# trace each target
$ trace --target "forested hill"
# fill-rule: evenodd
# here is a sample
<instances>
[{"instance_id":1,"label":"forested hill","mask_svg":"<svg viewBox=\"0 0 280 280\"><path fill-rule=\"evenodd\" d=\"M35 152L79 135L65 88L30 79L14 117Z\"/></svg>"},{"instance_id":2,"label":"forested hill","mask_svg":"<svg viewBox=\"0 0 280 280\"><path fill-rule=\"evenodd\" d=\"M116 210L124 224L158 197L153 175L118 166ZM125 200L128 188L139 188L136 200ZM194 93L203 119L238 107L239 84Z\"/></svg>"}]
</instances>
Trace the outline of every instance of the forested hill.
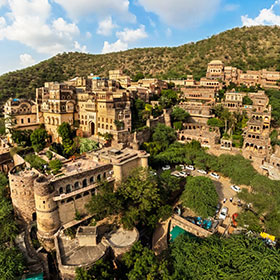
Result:
<instances>
[{"instance_id":1,"label":"forested hill","mask_svg":"<svg viewBox=\"0 0 280 280\"><path fill-rule=\"evenodd\" d=\"M0 77L0 104L10 97L34 97L35 93L35 88L42 86L45 81L62 81L77 76L83 76L92 73L104 76L107 76L110 69L122 69L132 77L138 72L142 72L147 77L174 78L182 78L191 73L198 79L205 74L207 63L213 59L221 59L225 64L239 67L244 70L250 69L255 70L263 68L280 70L280 27L256 26L258 27L246 27L229 30L196 43L191 43L177 47L167 48L168 47L135 49L122 52L102 55L95 55L79 53L64 53L42 62L34 66L21 70L5 74Z\"/></svg>"}]
</instances>

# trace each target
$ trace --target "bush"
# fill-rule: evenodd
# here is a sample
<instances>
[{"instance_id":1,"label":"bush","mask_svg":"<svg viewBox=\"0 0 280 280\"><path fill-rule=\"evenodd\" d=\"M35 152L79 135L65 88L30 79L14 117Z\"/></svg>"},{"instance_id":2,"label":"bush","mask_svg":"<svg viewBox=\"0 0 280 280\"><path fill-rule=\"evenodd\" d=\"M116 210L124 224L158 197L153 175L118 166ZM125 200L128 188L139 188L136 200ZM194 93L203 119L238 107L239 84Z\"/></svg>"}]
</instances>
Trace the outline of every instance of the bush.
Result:
<instances>
[{"instance_id":1,"label":"bush","mask_svg":"<svg viewBox=\"0 0 280 280\"><path fill-rule=\"evenodd\" d=\"M61 168L62 168L62 164L60 160L56 159L55 160L51 160L49 163L49 167L50 167L54 175L58 174Z\"/></svg>"}]
</instances>

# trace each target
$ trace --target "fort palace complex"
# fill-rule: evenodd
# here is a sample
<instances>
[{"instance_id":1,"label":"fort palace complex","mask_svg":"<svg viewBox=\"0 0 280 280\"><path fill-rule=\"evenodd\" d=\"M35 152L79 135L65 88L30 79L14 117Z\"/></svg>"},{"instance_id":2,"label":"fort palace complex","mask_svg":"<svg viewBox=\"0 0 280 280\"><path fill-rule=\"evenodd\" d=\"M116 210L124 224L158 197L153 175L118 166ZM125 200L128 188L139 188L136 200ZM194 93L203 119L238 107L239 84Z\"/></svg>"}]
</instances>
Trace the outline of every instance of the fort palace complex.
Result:
<instances>
[{"instance_id":1,"label":"fort palace complex","mask_svg":"<svg viewBox=\"0 0 280 280\"><path fill-rule=\"evenodd\" d=\"M105 238L102 233L102 229L97 227L80 227L73 244L63 236L63 230L80 222L76 220L77 212L85 219L90 217L85 206L97 192L100 181L105 181L115 186L130 174L132 169L139 167L148 167L148 154L138 148L150 138L150 128L154 128L159 122L171 127L171 109L164 109L162 115L156 118L149 116L146 122L146 127L141 131L135 131L132 126L133 113L132 109L135 99L140 99L154 107L159 105L159 101L150 101L152 96L160 96L162 90L168 89L168 82L172 82L177 86L181 102L177 105L191 115L177 134L180 142L198 141L212 153L241 153L246 158L251 160L257 170L268 175L274 179L280 178L280 150L273 151L270 141L271 123L271 107L264 91L246 93L233 90L226 92L223 98L219 100L219 90L233 83L236 85L255 86L262 88L279 88L280 73L264 70L243 72L235 67L225 66L221 61L215 60L208 64L206 77L196 82L190 74L186 80L175 80L163 81L156 79L144 79L134 82L120 70L109 71L109 80L92 75L85 77L78 77L62 83L46 82L43 87L36 89L36 100L9 99L4 106L4 115L6 123L7 139L2 140L1 167L3 171L8 171L12 202L16 213L27 225L36 221L38 237L47 251L56 249L59 267L63 277L71 279L77 266L88 266L105 255L109 248L113 249L116 255L126 252L139 237L136 229L128 234L125 230L120 229ZM113 141L102 146L98 150L84 154L76 159L67 159L53 152L53 159L59 159L62 163L61 173L57 175L47 175L33 168L18 154L14 155L12 160L7 157L7 150L12 140L10 130L33 130L43 125L49 136L49 142L61 142L58 132L58 127L65 122L76 128L77 136L92 139L99 143L105 134L111 135ZM243 142L240 148L235 147L231 135L221 135L219 128L209 126L208 121L214 118L213 108L220 104L230 112L246 114L248 120L243 130ZM127 235L133 237L127 244L117 245L119 236ZM45 149L37 155L48 162ZM73 254L80 259L80 264L76 263ZM251 100L250 105L243 102L246 98ZM66 251L71 247L73 251Z\"/></svg>"}]
</instances>

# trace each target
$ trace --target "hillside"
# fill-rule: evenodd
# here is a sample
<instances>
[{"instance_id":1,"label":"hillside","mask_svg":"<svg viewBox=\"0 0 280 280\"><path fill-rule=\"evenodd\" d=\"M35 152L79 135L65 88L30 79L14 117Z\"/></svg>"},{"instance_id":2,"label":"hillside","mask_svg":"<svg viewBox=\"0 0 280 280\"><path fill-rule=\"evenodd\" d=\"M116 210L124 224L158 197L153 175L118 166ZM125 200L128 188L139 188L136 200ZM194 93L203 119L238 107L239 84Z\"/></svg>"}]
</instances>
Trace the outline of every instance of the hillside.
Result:
<instances>
[{"instance_id":1,"label":"hillside","mask_svg":"<svg viewBox=\"0 0 280 280\"><path fill-rule=\"evenodd\" d=\"M45 81L62 81L77 76L82 76L92 73L103 76L107 76L110 69L116 69L120 68L132 77L138 72L143 72L146 77L175 78L182 78L191 73L198 79L205 74L207 63L213 59L221 59L225 64L239 67L241 69L245 70L249 69L256 70L263 68L280 70L280 27L258 26L256 27L246 27L229 30L207 39L177 47L167 48L169 47L135 49L116 53L101 55L95 55L79 53L66 53L57 55L34 66L21 70L5 74L0 77L0 104L10 97L34 97L35 93L35 88L42 86Z\"/></svg>"}]
</instances>

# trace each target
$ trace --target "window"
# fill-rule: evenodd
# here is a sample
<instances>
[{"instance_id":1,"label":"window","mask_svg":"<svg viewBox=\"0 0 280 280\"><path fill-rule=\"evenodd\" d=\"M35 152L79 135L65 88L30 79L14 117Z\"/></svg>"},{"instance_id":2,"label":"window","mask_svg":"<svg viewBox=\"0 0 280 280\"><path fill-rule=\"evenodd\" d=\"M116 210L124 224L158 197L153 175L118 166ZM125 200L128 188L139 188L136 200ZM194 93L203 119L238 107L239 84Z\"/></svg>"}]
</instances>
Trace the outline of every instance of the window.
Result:
<instances>
[{"instance_id":1,"label":"window","mask_svg":"<svg viewBox=\"0 0 280 280\"><path fill-rule=\"evenodd\" d=\"M63 187L60 187L59 190L59 194L62 194L63 192Z\"/></svg>"},{"instance_id":2,"label":"window","mask_svg":"<svg viewBox=\"0 0 280 280\"><path fill-rule=\"evenodd\" d=\"M101 181L101 176L100 173L97 177L97 181Z\"/></svg>"},{"instance_id":3,"label":"window","mask_svg":"<svg viewBox=\"0 0 280 280\"><path fill-rule=\"evenodd\" d=\"M87 191L82 195L85 196L89 195L89 192Z\"/></svg>"},{"instance_id":4,"label":"window","mask_svg":"<svg viewBox=\"0 0 280 280\"><path fill-rule=\"evenodd\" d=\"M79 189L79 182L75 182L74 187L75 189Z\"/></svg>"},{"instance_id":5,"label":"window","mask_svg":"<svg viewBox=\"0 0 280 280\"><path fill-rule=\"evenodd\" d=\"M28 123L30 123L30 118L28 118Z\"/></svg>"},{"instance_id":6,"label":"window","mask_svg":"<svg viewBox=\"0 0 280 280\"><path fill-rule=\"evenodd\" d=\"M87 187L87 179L84 179L83 182L83 187Z\"/></svg>"},{"instance_id":7,"label":"window","mask_svg":"<svg viewBox=\"0 0 280 280\"><path fill-rule=\"evenodd\" d=\"M92 177L94 176L90 177L90 184L94 183L94 177Z\"/></svg>"},{"instance_id":8,"label":"window","mask_svg":"<svg viewBox=\"0 0 280 280\"><path fill-rule=\"evenodd\" d=\"M24 119L21 119L21 123L23 124L24 123Z\"/></svg>"},{"instance_id":9,"label":"window","mask_svg":"<svg viewBox=\"0 0 280 280\"><path fill-rule=\"evenodd\" d=\"M79 193L75 198L76 200L81 198L82 197Z\"/></svg>"},{"instance_id":10,"label":"window","mask_svg":"<svg viewBox=\"0 0 280 280\"><path fill-rule=\"evenodd\" d=\"M70 193L71 191L71 185L67 185L66 188L66 193Z\"/></svg>"}]
</instances>

